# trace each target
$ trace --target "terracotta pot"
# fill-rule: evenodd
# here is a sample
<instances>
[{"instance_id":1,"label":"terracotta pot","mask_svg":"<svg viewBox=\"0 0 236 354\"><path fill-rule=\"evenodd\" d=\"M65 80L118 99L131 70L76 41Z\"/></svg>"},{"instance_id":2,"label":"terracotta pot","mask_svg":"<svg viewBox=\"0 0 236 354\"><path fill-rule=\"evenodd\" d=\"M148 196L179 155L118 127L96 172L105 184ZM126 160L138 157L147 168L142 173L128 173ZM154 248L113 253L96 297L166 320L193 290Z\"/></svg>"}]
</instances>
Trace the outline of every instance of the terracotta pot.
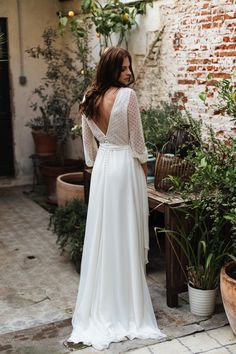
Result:
<instances>
[{"instance_id":1,"label":"terracotta pot","mask_svg":"<svg viewBox=\"0 0 236 354\"><path fill-rule=\"evenodd\" d=\"M32 134L35 146L35 151L37 155L42 156L54 155L56 153L57 149L57 140L55 135L48 133L47 133L40 131L32 131Z\"/></svg>"},{"instance_id":2,"label":"terracotta pot","mask_svg":"<svg viewBox=\"0 0 236 354\"><path fill-rule=\"evenodd\" d=\"M207 290L197 289L193 287L188 284L189 301L191 314L192 313L199 316L209 316L213 314L215 308L216 296L217 288L212 290Z\"/></svg>"},{"instance_id":3,"label":"terracotta pot","mask_svg":"<svg viewBox=\"0 0 236 354\"><path fill-rule=\"evenodd\" d=\"M232 262L222 267L220 277L220 286L223 304L229 323L234 334L236 335L236 262Z\"/></svg>"},{"instance_id":4,"label":"terracotta pot","mask_svg":"<svg viewBox=\"0 0 236 354\"><path fill-rule=\"evenodd\" d=\"M57 179L56 186L57 200L58 206L63 205L67 202L77 198L83 200L83 202L85 198L84 193L84 179L83 172L76 172L72 173L69 173L58 176Z\"/></svg>"},{"instance_id":5,"label":"terracotta pot","mask_svg":"<svg viewBox=\"0 0 236 354\"><path fill-rule=\"evenodd\" d=\"M66 159L63 166L58 165L58 161L53 161L45 162L40 165L40 170L42 177L43 182L45 186L47 198L47 202L53 204L57 204L56 187L56 181L58 176L66 173L73 172L79 172L84 170L84 161L80 160L68 159Z\"/></svg>"}]
</instances>

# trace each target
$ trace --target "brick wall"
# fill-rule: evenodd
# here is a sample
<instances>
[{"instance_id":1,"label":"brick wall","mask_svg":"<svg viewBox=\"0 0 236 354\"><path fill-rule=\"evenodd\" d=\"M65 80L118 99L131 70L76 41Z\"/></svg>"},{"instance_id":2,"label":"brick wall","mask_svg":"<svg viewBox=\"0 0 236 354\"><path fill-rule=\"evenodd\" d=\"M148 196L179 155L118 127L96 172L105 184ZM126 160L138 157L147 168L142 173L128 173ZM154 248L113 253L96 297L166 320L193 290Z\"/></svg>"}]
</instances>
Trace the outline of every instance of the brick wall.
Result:
<instances>
[{"instance_id":1,"label":"brick wall","mask_svg":"<svg viewBox=\"0 0 236 354\"><path fill-rule=\"evenodd\" d=\"M229 118L215 115L212 106L215 101L216 93L207 99L208 107L198 98L198 94L205 90L207 74L212 74L217 79L229 77L236 68L236 0L176 0L171 5L161 6L161 14L164 30L160 41L157 41L143 63L144 57L137 57L136 60L139 64L138 77L136 89L140 99L141 106L154 105L161 100L167 100L169 94L181 97L188 109L194 117L202 117L206 123L210 123L218 130L227 127L227 131L231 132L232 123ZM150 33L149 44L154 43L156 33Z\"/></svg>"}]
</instances>

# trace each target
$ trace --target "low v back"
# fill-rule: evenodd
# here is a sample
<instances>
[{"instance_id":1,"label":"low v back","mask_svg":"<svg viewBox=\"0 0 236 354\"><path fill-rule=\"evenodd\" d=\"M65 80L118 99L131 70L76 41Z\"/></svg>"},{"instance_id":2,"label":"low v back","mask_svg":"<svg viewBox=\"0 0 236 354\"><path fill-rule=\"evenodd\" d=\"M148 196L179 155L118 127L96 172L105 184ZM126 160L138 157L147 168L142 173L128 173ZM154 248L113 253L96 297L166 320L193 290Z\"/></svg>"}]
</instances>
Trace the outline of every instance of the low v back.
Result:
<instances>
[{"instance_id":1,"label":"low v back","mask_svg":"<svg viewBox=\"0 0 236 354\"><path fill-rule=\"evenodd\" d=\"M100 113L100 117L97 119L93 119L94 122L97 126L100 131L105 135L107 135L107 134L109 127L110 120L112 115L113 107L115 105L117 94L118 96L119 89L115 88L114 88L108 92L101 98L99 106Z\"/></svg>"},{"instance_id":2,"label":"low v back","mask_svg":"<svg viewBox=\"0 0 236 354\"><path fill-rule=\"evenodd\" d=\"M136 94L133 89L125 87L126 88L120 88L117 93L111 110L107 129L105 134L98 126L93 119L89 119L83 115L82 118L82 128L84 148L85 157L87 166L93 166L98 148L95 139L100 143L107 143L115 145L130 145L133 153L133 156L139 159L141 163L147 162L147 151L145 146L140 115Z\"/></svg>"}]
</instances>

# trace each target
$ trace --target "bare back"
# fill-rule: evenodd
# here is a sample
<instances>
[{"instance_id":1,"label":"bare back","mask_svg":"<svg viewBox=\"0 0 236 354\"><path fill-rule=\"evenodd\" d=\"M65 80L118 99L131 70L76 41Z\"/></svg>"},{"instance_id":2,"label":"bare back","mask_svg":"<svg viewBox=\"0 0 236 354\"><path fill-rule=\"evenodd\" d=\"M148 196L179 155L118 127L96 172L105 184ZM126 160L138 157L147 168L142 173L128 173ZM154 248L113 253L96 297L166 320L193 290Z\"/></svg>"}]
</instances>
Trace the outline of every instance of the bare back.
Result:
<instances>
[{"instance_id":1,"label":"bare back","mask_svg":"<svg viewBox=\"0 0 236 354\"><path fill-rule=\"evenodd\" d=\"M94 122L103 133L105 135L107 133L111 114L118 90L118 88L116 87L111 87L100 100L99 107L100 113L100 117L96 118L93 118Z\"/></svg>"}]
</instances>

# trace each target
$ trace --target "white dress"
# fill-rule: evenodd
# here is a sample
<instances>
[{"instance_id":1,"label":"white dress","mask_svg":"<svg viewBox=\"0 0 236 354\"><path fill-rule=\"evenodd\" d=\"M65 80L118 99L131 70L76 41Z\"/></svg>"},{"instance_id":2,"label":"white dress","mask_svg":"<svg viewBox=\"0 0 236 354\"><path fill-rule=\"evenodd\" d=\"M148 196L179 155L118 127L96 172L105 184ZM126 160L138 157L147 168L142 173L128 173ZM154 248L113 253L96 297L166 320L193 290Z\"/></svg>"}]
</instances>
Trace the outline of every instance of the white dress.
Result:
<instances>
[{"instance_id":1,"label":"white dress","mask_svg":"<svg viewBox=\"0 0 236 354\"><path fill-rule=\"evenodd\" d=\"M158 329L145 276L145 263L147 263L147 252L149 247L147 186L141 163L146 162L147 157L138 105L135 92L129 88L120 88L117 93L110 116L108 129L106 135L98 128L94 121L83 117L82 122L83 139L86 164L93 167L85 237L78 295L72 321L73 331L68 341L76 343L82 342L99 350L107 348L111 342L117 342L125 339L144 338L158 339L166 336ZM99 142L98 150L94 135Z\"/></svg>"}]
</instances>

